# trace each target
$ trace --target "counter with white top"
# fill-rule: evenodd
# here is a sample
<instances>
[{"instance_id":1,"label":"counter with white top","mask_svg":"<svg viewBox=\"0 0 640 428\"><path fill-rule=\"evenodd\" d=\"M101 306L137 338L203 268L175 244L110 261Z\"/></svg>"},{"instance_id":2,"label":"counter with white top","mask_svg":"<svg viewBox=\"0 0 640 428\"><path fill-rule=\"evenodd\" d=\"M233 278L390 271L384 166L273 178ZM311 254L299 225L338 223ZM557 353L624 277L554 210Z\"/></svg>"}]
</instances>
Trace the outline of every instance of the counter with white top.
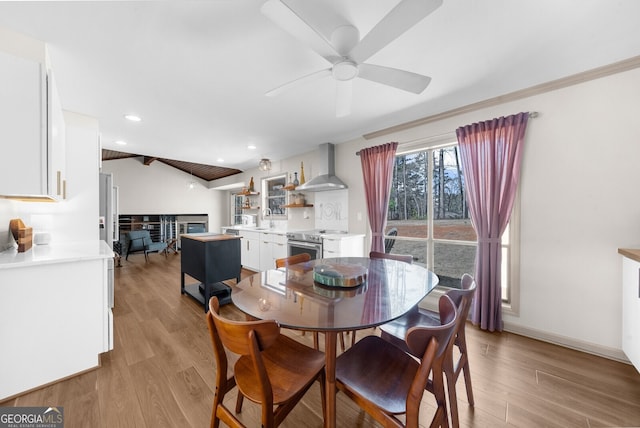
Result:
<instances>
[{"instance_id":1,"label":"counter with white top","mask_svg":"<svg viewBox=\"0 0 640 428\"><path fill-rule=\"evenodd\" d=\"M89 241L65 243L46 245L34 245L28 252L18 253L15 248L0 252L0 269L15 268L56 263L66 263L85 260L95 260L108 259L113 257L113 253L110 247L103 241L96 240L94 241Z\"/></svg>"},{"instance_id":2,"label":"counter with white top","mask_svg":"<svg viewBox=\"0 0 640 428\"><path fill-rule=\"evenodd\" d=\"M109 296L109 267L114 255L105 242L93 241L35 246L23 254L11 249L0 253L0 342L4 346L0 355L0 402L8 398L99 366L99 354L113 349L113 320Z\"/></svg>"}]
</instances>

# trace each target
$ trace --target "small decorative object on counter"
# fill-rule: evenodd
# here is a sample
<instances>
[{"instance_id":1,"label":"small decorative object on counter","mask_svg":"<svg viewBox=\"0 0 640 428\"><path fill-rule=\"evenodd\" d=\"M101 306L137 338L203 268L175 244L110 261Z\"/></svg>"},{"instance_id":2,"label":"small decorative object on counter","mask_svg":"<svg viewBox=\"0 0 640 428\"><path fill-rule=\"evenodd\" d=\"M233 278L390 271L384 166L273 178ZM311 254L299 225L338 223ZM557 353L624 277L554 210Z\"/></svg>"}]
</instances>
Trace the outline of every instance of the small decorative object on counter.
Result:
<instances>
[{"instance_id":1,"label":"small decorative object on counter","mask_svg":"<svg viewBox=\"0 0 640 428\"><path fill-rule=\"evenodd\" d=\"M294 180L293 182L294 186L298 186L300 184L298 178L298 173L296 172L294 172Z\"/></svg>"},{"instance_id":2,"label":"small decorative object on counter","mask_svg":"<svg viewBox=\"0 0 640 428\"><path fill-rule=\"evenodd\" d=\"M302 161L301 164L300 180L300 184L304 184L305 183L304 166Z\"/></svg>"},{"instance_id":3,"label":"small decorative object on counter","mask_svg":"<svg viewBox=\"0 0 640 428\"><path fill-rule=\"evenodd\" d=\"M21 219L10 219L10 229L12 234L18 245L18 252L25 252L32 247L33 239L32 228L25 226Z\"/></svg>"},{"instance_id":4,"label":"small decorative object on counter","mask_svg":"<svg viewBox=\"0 0 640 428\"><path fill-rule=\"evenodd\" d=\"M254 180L253 175L250 180L249 187L249 192L253 192L255 191L254 184Z\"/></svg>"}]
</instances>

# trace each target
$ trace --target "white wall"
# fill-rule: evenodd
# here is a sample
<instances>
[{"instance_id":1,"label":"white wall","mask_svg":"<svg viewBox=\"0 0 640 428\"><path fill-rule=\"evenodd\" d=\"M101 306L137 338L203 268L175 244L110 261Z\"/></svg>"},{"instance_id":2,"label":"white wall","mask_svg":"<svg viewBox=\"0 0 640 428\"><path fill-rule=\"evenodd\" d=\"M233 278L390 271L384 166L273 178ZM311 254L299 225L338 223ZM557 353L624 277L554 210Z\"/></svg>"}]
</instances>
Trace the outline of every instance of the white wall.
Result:
<instances>
[{"instance_id":1,"label":"white wall","mask_svg":"<svg viewBox=\"0 0 640 428\"><path fill-rule=\"evenodd\" d=\"M640 129L637 125L638 101L640 93L640 70L633 70L567 88L466 114L367 141L360 139L336 146L337 174L350 185L350 232L365 232L367 227L362 180L355 153L358 149L393 141L403 142L451 133L460 126L522 111L538 111L540 116L529 121L526 137L521 182L521 238L520 315L505 317L505 326L512 330L615 357L621 357L621 257L616 253L619 247L640 248L640 203L637 187L640 182ZM356 213L364 212L365 221L357 221Z\"/></svg>"},{"instance_id":2,"label":"white wall","mask_svg":"<svg viewBox=\"0 0 640 428\"><path fill-rule=\"evenodd\" d=\"M209 231L219 232L221 226L227 225L228 209L227 196L226 192L208 189L206 182L158 161L145 166L141 157L102 161L102 172L113 174L114 185L119 187L119 214L209 214ZM187 185L191 181L196 182L195 188L189 189Z\"/></svg>"}]
</instances>

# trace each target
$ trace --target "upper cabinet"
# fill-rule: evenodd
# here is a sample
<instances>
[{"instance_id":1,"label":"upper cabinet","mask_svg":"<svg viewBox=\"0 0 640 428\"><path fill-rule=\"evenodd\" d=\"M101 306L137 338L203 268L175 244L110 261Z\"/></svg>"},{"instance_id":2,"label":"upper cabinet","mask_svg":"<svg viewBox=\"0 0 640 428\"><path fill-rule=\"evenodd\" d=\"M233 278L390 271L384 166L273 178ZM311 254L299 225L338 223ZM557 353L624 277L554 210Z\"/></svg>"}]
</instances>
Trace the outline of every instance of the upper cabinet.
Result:
<instances>
[{"instance_id":1,"label":"upper cabinet","mask_svg":"<svg viewBox=\"0 0 640 428\"><path fill-rule=\"evenodd\" d=\"M58 200L64 197L65 132L64 121L59 98L54 83L48 80L45 64L35 60L17 56L0 51L0 115L3 119L0 128L0 141L5 142L5 161L0 169L0 196L28 200Z\"/></svg>"}]
</instances>

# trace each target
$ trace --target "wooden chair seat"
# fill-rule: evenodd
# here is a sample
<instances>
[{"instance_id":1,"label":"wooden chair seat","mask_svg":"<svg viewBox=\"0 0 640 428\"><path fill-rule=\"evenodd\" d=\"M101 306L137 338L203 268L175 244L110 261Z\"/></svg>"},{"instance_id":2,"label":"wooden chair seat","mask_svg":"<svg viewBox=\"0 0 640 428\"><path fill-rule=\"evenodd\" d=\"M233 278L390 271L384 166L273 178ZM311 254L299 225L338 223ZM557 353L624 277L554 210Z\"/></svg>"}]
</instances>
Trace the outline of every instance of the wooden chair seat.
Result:
<instances>
[{"instance_id":1,"label":"wooden chair seat","mask_svg":"<svg viewBox=\"0 0 640 428\"><path fill-rule=\"evenodd\" d=\"M274 405L280 405L292 399L303 390L312 384L318 374L324 367L325 357L323 353L302 344L284 335L280 335L274 344L261 354L266 373L270 377ZM256 380L257 376L250 356L241 356L234 367L237 386L245 397L257 403L262 401L263 388Z\"/></svg>"},{"instance_id":2,"label":"wooden chair seat","mask_svg":"<svg viewBox=\"0 0 640 428\"><path fill-rule=\"evenodd\" d=\"M295 406L316 379L321 383L322 408L325 409L325 395L324 354L280 334L280 326L274 320L242 321L229 320L219 316L219 300L215 296L210 299L207 321L213 346L216 363L216 385L212 409L211 428L217 428L221 420L230 427L245 427L238 419L224 404L224 397L236 385L239 390L235 413L240 413L242 406L243 396L261 405L261 426L266 427L277 427ZM227 351L239 356L231 372Z\"/></svg>"},{"instance_id":3,"label":"wooden chair seat","mask_svg":"<svg viewBox=\"0 0 640 428\"><path fill-rule=\"evenodd\" d=\"M457 312L455 306L449 297L445 295L440 298L440 306L444 315L442 325L431 327L424 326L411 328L407 334L407 346L411 350L411 354L376 336L367 336L355 344L336 359L336 386L384 427L407 427L416 428L420 427L419 416L422 398L431 374L432 380L431 391L436 401L436 409L431 425L448 427L447 409L442 372L442 366L447 346L454 331ZM420 355L420 359L415 359L412 355ZM405 415L404 421L397 416Z\"/></svg>"}]
</instances>

